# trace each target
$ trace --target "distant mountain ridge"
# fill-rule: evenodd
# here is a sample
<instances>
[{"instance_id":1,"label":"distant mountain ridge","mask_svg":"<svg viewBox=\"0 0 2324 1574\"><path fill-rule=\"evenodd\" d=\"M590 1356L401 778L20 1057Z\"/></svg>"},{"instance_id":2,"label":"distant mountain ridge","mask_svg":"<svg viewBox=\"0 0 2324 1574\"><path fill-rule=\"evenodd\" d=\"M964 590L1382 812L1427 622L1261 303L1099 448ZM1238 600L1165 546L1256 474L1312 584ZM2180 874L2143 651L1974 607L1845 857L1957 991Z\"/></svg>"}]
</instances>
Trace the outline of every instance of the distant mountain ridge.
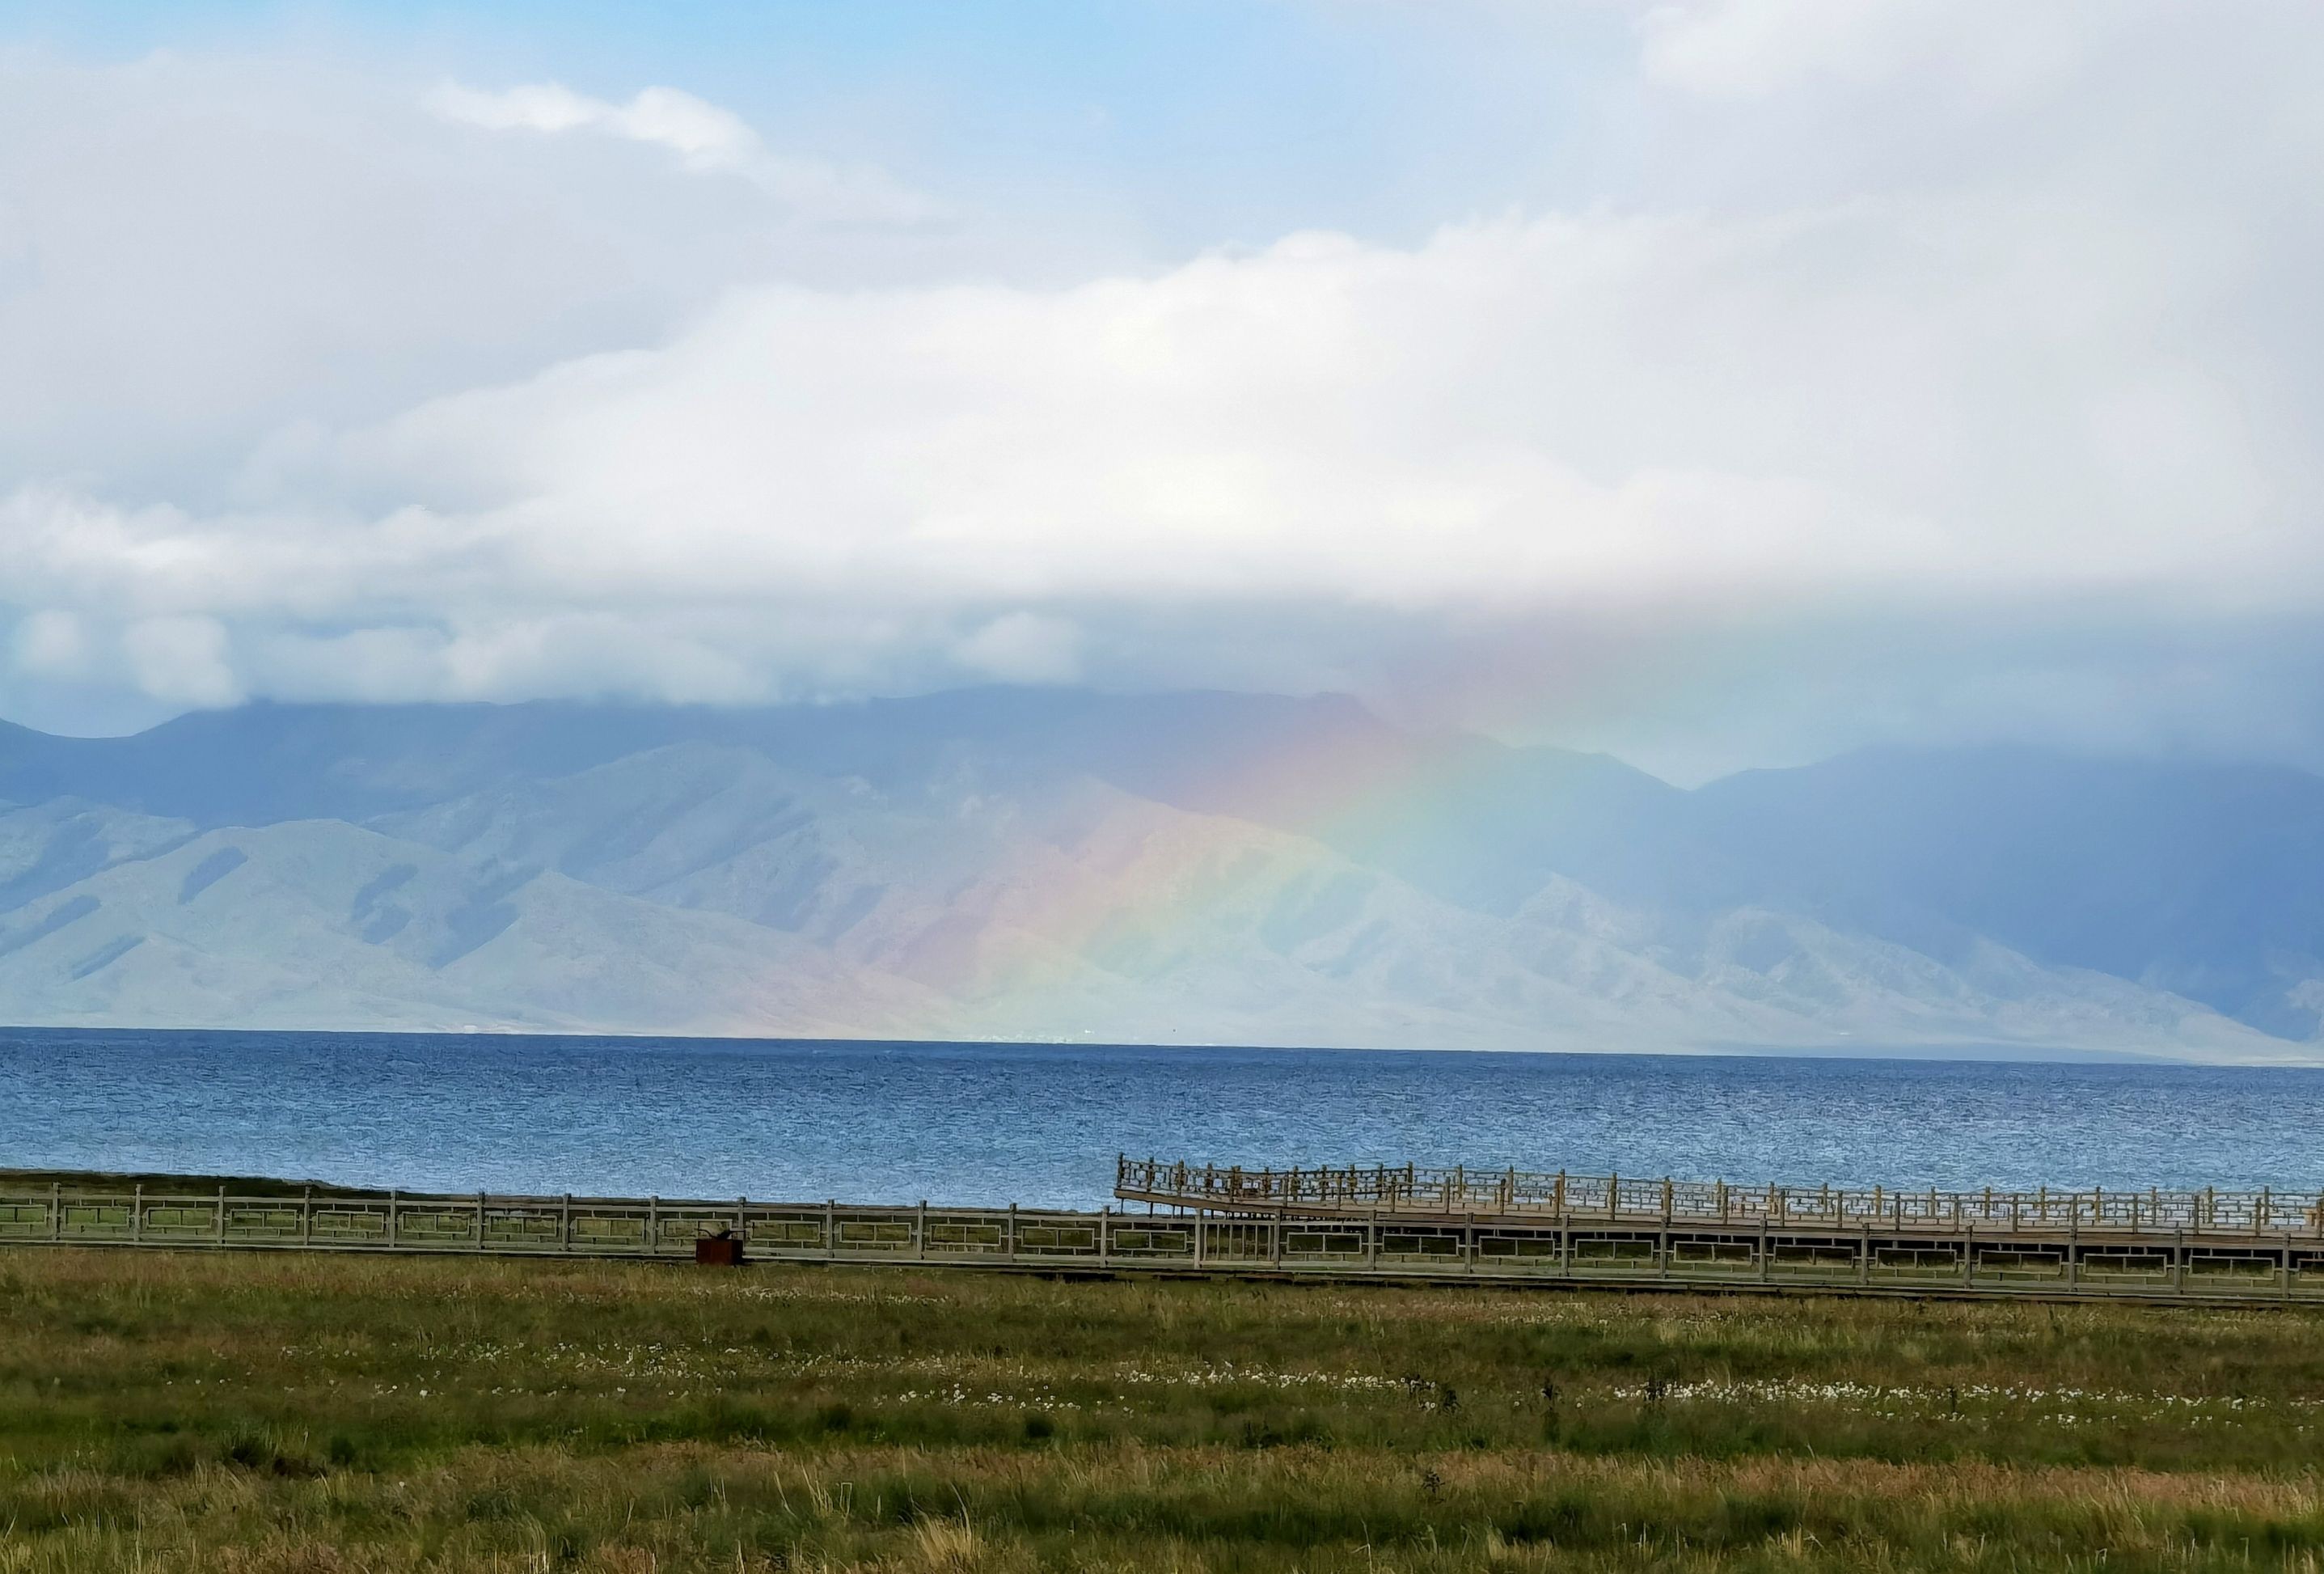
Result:
<instances>
[{"instance_id":1,"label":"distant mountain ridge","mask_svg":"<svg viewBox=\"0 0 2324 1574\"><path fill-rule=\"evenodd\" d=\"M1345 698L991 689L856 704L737 709L571 704L366 707L264 705L189 715L129 738L71 739L0 725L0 1018L28 1023L449 1027L1513 1048L2012 1045L2251 1060L2324 1058L2324 779L2275 768L2089 760L2025 750L1867 753L1680 790L1608 757L1397 730Z\"/></svg>"}]
</instances>

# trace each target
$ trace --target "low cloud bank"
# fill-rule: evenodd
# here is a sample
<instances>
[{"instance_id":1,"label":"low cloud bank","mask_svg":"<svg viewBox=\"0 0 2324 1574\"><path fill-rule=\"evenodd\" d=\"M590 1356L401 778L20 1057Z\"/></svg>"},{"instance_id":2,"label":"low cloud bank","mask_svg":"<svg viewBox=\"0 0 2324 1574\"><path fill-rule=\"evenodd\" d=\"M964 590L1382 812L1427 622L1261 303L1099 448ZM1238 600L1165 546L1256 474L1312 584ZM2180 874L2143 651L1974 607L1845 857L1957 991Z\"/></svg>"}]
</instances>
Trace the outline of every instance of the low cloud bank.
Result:
<instances>
[{"instance_id":1,"label":"low cloud bank","mask_svg":"<svg viewBox=\"0 0 2324 1574\"><path fill-rule=\"evenodd\" d=\"M769 276L730 256L725 277L669 284L656 332L548 355L517 375L464 379L345 420L272 420L264 399L201 482L15 467L0 514L0 584L15 616L2 699L111 685L173 706L264 694L511 698L569 691L727 700L998 679L1351 687L1420 711L1623 743L1646 755L1712 690L1747 709L1734 759L1799 750L1818 694L1856 735L2084 727L2151 743L2244 672L2300 699L2285 637L2324 592L2316 463L2319 224L2288 198L2324 173L2324 122L2297 110L2324 50L2324 23L2277 12L2242 31L2160 9L1705 7L1643 13L1602 153L1635 170L1595 205L1459 219L1407 245L1322 231L1056 285L947 267L868 289ZM592 160L641 144L667 165L617 189L643 212L656 183L733 175L795 227L940 223L940 208L885 177L771 150L739 116L671 88L614 101L542 83L499 90L440 84L399 111L492 162L528 137ZM2204 745L2314 753L2259 714ZM1692 191L1686 170L1726 160L1738 173ZM1849 693L1848 669L1889 675L1877 692ZM456 333L468 305L413 314ZM0 345L32 330L0 309Z\"/></svg>"}]
</instances>

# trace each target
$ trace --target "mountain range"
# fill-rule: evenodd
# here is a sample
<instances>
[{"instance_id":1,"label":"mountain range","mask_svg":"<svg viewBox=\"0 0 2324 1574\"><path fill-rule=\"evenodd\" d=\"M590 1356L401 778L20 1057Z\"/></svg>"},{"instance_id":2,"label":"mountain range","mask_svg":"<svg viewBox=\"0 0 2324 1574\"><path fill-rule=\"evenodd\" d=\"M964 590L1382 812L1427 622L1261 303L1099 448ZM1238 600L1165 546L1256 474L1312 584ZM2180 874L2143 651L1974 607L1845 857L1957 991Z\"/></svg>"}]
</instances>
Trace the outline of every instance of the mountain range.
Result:
<instances>
[{"instance_id":1,"label":"mountain range","mask_svg":"<svg viewBox=\"0 0 2324 1574\"><path fill-rule=\"evenodd\" d=\"M0 1020L33 1024L463 1029L1477 1048L2074 1051L2246 1061L2324 1060L2324 779L2283 767L2089 758L2029 749L1876 751L1680 790L1609 757L1393 727L1347 698L991 689L862 703L732 709L559 703L401 707L261 705L191 714L127 738L66 738L0 724Z\"/></svg>"}]
</instances>

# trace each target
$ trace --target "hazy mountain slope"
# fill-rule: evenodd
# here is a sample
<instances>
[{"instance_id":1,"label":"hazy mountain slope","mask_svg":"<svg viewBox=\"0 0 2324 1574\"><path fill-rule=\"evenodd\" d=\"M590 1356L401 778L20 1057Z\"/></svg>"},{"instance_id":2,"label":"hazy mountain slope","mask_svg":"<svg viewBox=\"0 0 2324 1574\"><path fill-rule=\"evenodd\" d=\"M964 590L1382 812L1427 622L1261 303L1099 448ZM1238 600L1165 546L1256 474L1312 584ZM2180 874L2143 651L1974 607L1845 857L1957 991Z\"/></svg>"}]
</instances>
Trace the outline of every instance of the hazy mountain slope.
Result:
<instances>
[{"instance_id":1,"label":"hazy mountain slope","mask_svg":"<svg viewBox=\"0 0 2324 1574\"><path fill-rule=\"evenodd\" d=\"M62 797L39 805L0 804L0 915L123 861L150 856L190 839L197 829L186 822L155 818Z\"/></svg>"},{"instance_id":2,"label":"hazy mountain slope","mask_svg":"<svg viewBox=\"0 0 2324 1574\"><path fill-rule=\"evenodd\" d=\"M2047 967L1987 941L1945 960L1875 938L1839 932L1800 914L1742 907L1711 915L1645 912L1622 908L1563 878L1527 903L1510 928L1508 941L1531 966L1583 981L1626 1015L1659 1005L1672 978L1683 980L1694 992L1691 1014L1701 1020L1717 1008L1737 1022L1733 1042L2016 1042L2128 1050L2163 1041L2237 1058L2275 1059L2294 1052L2191 1001L2098 973Z\"/></svg>"},{"instance_id":3,"label":"hazy mountain slope","mask_svg":"<svg viewBox=\"0 0 2324 1574\"><path fill-rule=\"evenodd\" d=\"M1347 853L1463 903L1509 912L1552 873L1568 870L1600 841L1621 839L1683 794L1617 761L1552 749L1516 750L1474 736L1415 736L1388 727L1351 699L1210 692L1111 697L1072 690L1000 688L837 705L732 708L570 704L406 706L265 705L190 714L129 738L59 739L17 728L0 733L0 799L32 803L68 795L207 826L332 817L360 821L528 782L560 778L657 748L690 744L751 752L809 779L852 779L906 795L931 786L1013 794L1072 777L1094 777L1159 803L1316 834Z\"/></svg>"},{"instance_id":4,"label":"hazy mountain slope","mask_svg":"<svg viewBox=\"0 0 2324 1574\"><path fill-rule=\"evenodd\" d=\"M817 940L848 960L918 979L957 1000L987 1032L1102 1032L1136 1014L1154 1018L1167 1001L1170 1020L1249 1023L1254 1014L1333 1022L1386 997L1356 993L1332 966L1366 918L1363 893L1335 905L1311 894L1351 883L1373 891L1395 883L1345 865L1317 845L1240 821L1183 814L1080 777L1017 798L935 786L907 795L801 778L747 751L690 744L633 757L558 781L486 793L379 821L382 828L472 858L536 863L673 905L715 909ZM1488 928L1477 917L1445 909L1408 928L1407 948L1429 924ZM1392 900L1434 905L1398 886Z\"/></svg>"},{"instance_id":5,"label":"hazy mountain slope","mask_svg":"<svg viewBox=\"0 0 2324 1574\"><path fill-rule=\"evenodd\" d=\"M2104 972L2190 996L2278 1035L2309 1040L2319 1032L2313 987L2324 967L2324 780L2282 768L2081 760L2020 749L1940 753L1871 752L1794 771L1747 773L1691 794L1692 835L1699 841L1752 850L1753 885L1764 899L1825 916L1830 921L1941 951L1964 936L1986 937L2049 963Z\"/></svg>"},{"instance_id":6,"label":"hazy mountain slope","mask_svg":"<svg viewBox=\"0 0 2324 1574\"><path fill-rule=\"evenodd\" d=\"M2199 993L2303 1037L2324 995L2311 920L2324 783L2287 773L2187 772L2027 756L1863 757L1681 792L1602 757L1398 733L1344 699L992 690L872 704L732 711L587 706L263 708L185 718L133 739L69 740L0 728L0 788L31 801L0 806L0 1014L28 1021L492 1023L687 1031L1565 1047L1987 1042L2266 1058L2287 1048L2185 997Z\"/></svg>"},{"instance_id":7,"label":"hazy mountain slope","mask_svg":"<svg viewBox=\"0 0 2324 1574\"><path fill-rule=\"evenodd\" d=\"M899 801L856 779L834 781L806 775L741 747L690 743L653 750L559 779L510 782L423 809L377 818L376 829L469 857L499 859L548 867L607 888L674 905L724 912L767 926L834 940L862 919L903 873L939 886L970 878L1004 856L973 794L937 802L925 792Z\"/></svg>"},{"instance_id":8,"label":"hazy mountain slope","mask_svg":"<svg viewBox=\"0 0 2324 1574\"><path fill-rule=\"evenodd\" d=\"M1786 1009L1752 1007L1634 957L1623 999L1517 957L1493 918L1445 903L1304 838L1228 817L1188 814L1079 777L1013 798L934 786L908 795L803 779L746 751L688 745L635 756L561 780L499 790L377 822L382 828L475 859L548 866L663 903L714 908L823 940L841 957L918 980L957 1001L980 1032L1120 1035L1123 1023L1150 1022L1149 1033L1345 1042L1564 1042L1610 1035L1625 1042L1715 1032L1739 1040L1814 1038L1821 1030Z\"/></svg>"},{"instance_id":9,"label":"hazy mountain slope","mask_svg":"<svg viewBox=\"0 0 2324 1574\"><path fill-rule=\"evenodd\" d=\"M688 742L745 749L807 774L901 788L949 776L1007 789L1072 774L1095 774L1160 801L1264 818L1290 813L1323 786L1425 755L1426 745L1384 725L1350 700L1209 692L1115 697L1065 689L982 689L845 704L734 708L540 702L513 705L260 705L189 714L128 738L54 737L0 724L0 800L31 803L69 795L212 826L317 818L363 819L436 803L515 781L560 777L651 749Z\"/></svg>"},{"instance_id":10,"label":"hazy mountain slope","mask_svg":"<svg viewBox=\"0 0 2324 1574\"><path fill-rule=\"evenodd\" d=\"M295 822L205 834L155 857L119 865L19 912L0 935L0 994L21 1021L337 1026L465 1024L687 1031L884 1032L915 1027L936 1011L918 989L869 969L845 967L798 940L720 915L676 912L521 866L474 865L338 822Z\"/></svg>"}]
</instances>

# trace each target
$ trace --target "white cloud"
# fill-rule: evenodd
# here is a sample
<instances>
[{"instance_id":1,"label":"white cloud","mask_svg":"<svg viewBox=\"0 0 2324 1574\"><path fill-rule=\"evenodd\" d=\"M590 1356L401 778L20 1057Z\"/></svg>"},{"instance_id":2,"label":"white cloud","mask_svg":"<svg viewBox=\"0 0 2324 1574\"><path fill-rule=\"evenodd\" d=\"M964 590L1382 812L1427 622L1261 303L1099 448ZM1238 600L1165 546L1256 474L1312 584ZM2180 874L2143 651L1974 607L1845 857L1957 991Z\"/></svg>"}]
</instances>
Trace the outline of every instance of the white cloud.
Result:
<instances>
[{"instance_id":1,"label":"white cloud","mask_svg":"<svg viewBox=\"0 0 2324 1574\"><path fill-rule=\"evenodd\" d=\"M1715 97L1753 100L1820 83L1870 90L1909 79L1986 95L2024 89L2070 67L2089 52L2093 38L2137 8L2140 0L2065 0L2034 7L2000 0L1889 0L1876 5L1844 0L1684 0L1650 6L1641 19L1642 68L1652 81Z\"/></svg>"},{"instance_id":2,"label":"white cloud","mask_svg":"<svg viewBox=\"0 0 2324 1574\"><path fill-rule=\"evenodd\" d=\"M999 676L1030 680L1346 681L1415 696L1412 671L1520 697L1596 685L1638 709L1784 667L1764 653L1768 627L1964 629L2031 607L2106 609L2104 670L2052 647L1976 671L1973 636L1917 647L1966 674L1935 698L1874 660L1886 694L1785 679L1874 729L1899 715L2039 730L2038 713L2221 686L2174 683L2118 649L2139 627L2165 653L2181 623L2324 612L2324 474L2314 457L2324 229L2291 199L2324 173L2324 133L2305 83L2324 60L2324 22L2277 15L2251 36L2163 9L1784 4L1644 12L1603 177L1619 199L1455 220L1415 245L1319 232L1046 286L957 266L883 282L807 279L736 260L665 294L652 329L574 344L544 327L521 370L468 375L450 351L418 394L282 417L282 397L248 400L230 485L138 487L92 464L13 473L0 512L0 600L77 620L84 670L118 670L150 693L505 697L604 690L719 699ZM604 208L642 234L653 203L853 176L792 172L738 116L669 88L602 101L555 85L438 91L414 133L445 162L397 167L420 190L573 195L549 229L447 266L345 263L389 309L376 328L299 292L344 260L310 239L279 280L289 311L227 294L281 365L334 364L334 337L456 341L542 278L541 324L597 296L556 273L594 180L650 164L662 176ZM99 305L154 281L134 268L106 284L90 245L72 328L51 344L65 407L93 426L104 389L77 396L66 348L92 339L134 361L135 336L107 339ZM1560 713L1624 736L1619 717L1567 698ZM152 323L164 373L185 328L175 312ZM0 302L0 350L39 338ZM42 251L49 219L4 188ZM300 311L334 326L320 337L280 329ZM508 273L473 295L456 273ZM50 644L18 634L25 671ZM494 184L462 185L469 153Z\"/></svg>"},{"instance_id":3,"label":"white cloud","mask_svg":"<svg viewBox=\"0 0 2324 1574\"><path fill-rule=\"evenodd\" d=\"M974 631L955 647L954 657L969 669L1004 681L1025 683L1068 683L1081 678L1081 631L1069 620L1019 612L999 616Z\"/></svg>"},{"instance_id":4,"label":"white cloud","mask_svg":"<svg viewBox=\"0 0 2324 1574\"><path fill-rule=\"evenodd\" d=\"M2152 318L2238 284L2168 245L2125 246L2119 218L1943 199L1731 222L1604 216L1462 225L1409 252L1323 235L1058 292L983 287L838 295L785 288L743 291L662 350L575 361L523 384L439 400L338 445L339 486L404 497L412 509L381 524L506 576L529 597L586 604L815 595L900 606L1071 597L1318 597L1394 609L1838 595L1909 585L1925 595L2141 586L2260 594L2315 565L2314 533L2268 494L2265 455L2239 418L2227 372L2148 344ZM1852 258L1845 290L1800 285Z\"/></svg>"},{"instance_id":5,"label":"white cloud","mask_svg":"<svg viewBox=\"0 0 2324 1574\"><path fill-rule=\"evenodd\" d=\"M522 85L493 94L447 82L432 92L425 102L442 118L493 130L523 130L549 134L592 127L678 152L691 167L735 170L761 150L758 137L739 116L690 95L668 88L644 88L626 106L587 97L556 83Z\"/></svg>"},{"instance_id":6,"label":"white cloud","mask_svg":"<svg viewBox=\"0 0 2324 1574\"><path fill-rule=\"evenodd\" d=\"M843 162L753 154L753 179L709 177L677 156L601 134L497 134L427 112L424 88L392 74L300 57L160 54L120 64L79 64L0 45L0 489L62 480L196 509L276 494L274 474L304 440L376 421L445 392L521 377L583 352L658 343L739 280L785 278L858 286L968 268L1006 276L1038 252L1037 241L994 219L902 227L860 221L895 208L893 184ZM377 501L316 498L318 508Z\"/></svg>"},{"instance_id":7,"label":"white cloud","mask_svg":"<svg viewBox=\"0 0 2324 1574\"><path fill-rule=\"evenodd\" d=\"M843 169L825 161L772 152L742 118L722 107L669 87L647 87L623 105L593 98L555 83L520 85L494 94L448 82L433 90L424 101L432 112L445 120L493 131L525 131L549 135L588 129L671 151L688 170L741 175L808 217L825 222L911 225L932 222L946 216L942 206L871 168Z\"/></svg>"},{"instance_id":8,"label":"white cloud","mask_svg":"<svg viewBox=\"0 0 2324 1574\"><path fill-rule=\"evenodd\" d=\"M17 626L14 637L16 662L21 670L35 675L72 677L81 674L88 657L88 641L81 620L72 613L46 608L28 615Z\"/></svg>"},{"instance_id":9,"label":"white cloud","mask_svg":"<svg viewBox=\"0 0 2324 1574\"><path fill-rule=\"evenodd\" d=\"M155 699L198 707L229 705L244 696L228 650L227 630L217 620L205 617L151 617L133 623L124 631L122 643L140 689Z\"/></svg>"},{"instance_id":10,"label":"white cloud","mask_svg":"<svg viewBox=\"0 0 2324 1574\"><path fill-rule=\"evenodd\" d=\"M1950 604L2032 594L2273 599L2312 591L2322 542L2265 483L2273 467L2214 366L2161 352L2145 336L2153 314L2238 283L2170 246L2121 246L2119 221L1945 199L1729 222L1602 215L1462 225L1411 251L1321 236L1056 292L987 286L838 294L786 287L743 290L661 349L577 359L521 383L452 396L318 445L289 484L297 494L395 499L374 514L323 521L291 505L208 515L115 509L72 490L25 491L7 505L0 572L49 601L265 621L457 625L434 655L452 692L525 693L562 672L688 695L746 692L771 650L747 616L845 610L866 633L786 658L813 681L886 661L951 661L972 673L1056 679L1079 668L1066 605L1337 604L1390 616L1637 606L1665 618L1767 604L1824 608L1866 596ZM651 631L678 616L702 619L690 657ZM1799 287L1839 256L1856 259L1845 291Z\"/></svg>"}]
</instances>

